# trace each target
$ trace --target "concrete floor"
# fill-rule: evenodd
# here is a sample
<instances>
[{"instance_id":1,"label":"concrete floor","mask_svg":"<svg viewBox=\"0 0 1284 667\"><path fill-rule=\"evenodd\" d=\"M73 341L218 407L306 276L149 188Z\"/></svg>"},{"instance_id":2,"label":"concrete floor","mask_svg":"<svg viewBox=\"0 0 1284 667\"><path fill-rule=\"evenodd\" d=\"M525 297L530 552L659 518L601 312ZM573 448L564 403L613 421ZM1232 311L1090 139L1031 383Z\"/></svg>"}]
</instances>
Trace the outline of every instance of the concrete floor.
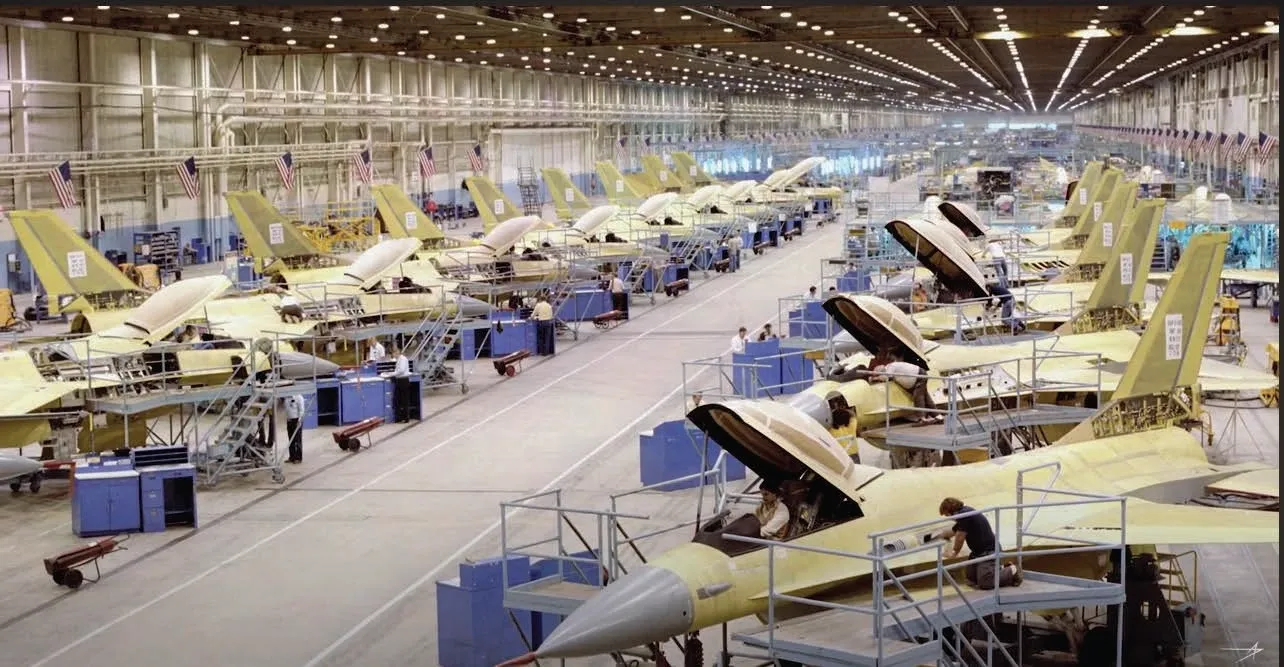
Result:
<instances>
[{"instance_id":1,"label":"concrete floor","mask_svg":"<svg viewBox=\"0 0 1284 667\"><path fill-rule=\"evenodd\" d=\"M36 497L25 493L0 499L0 624L0 666L92 664L249 666L286 665L436 665L436 606L433 582L452 577L460 560L495 556L500 550L498 502L547 489L562 489L568 506L604 509L611 494L638 487L637 434L683 414L681 361L724 354L734 328L778 321L778 298L798 294L820 281L820 259L838 254L842 226L835 224L746 263L742 272L700 281L690 294L650 307L636 306L631 322L603 334L586 325L579 343L559 342L559 355L531 364L517 377L500 381L484 360L470 377L471 393L446 392L426 399L427 420L407 427L379 431L376 446L355 456L339 452L324 429L308 433L304 465L287 469L290 479L283 489L260 477L229 480L200 496L202 529L133 536L126 551L105 559L103 581L72 593L51 584L38 560L76 545L69 531L65 485L51 481ZM1260 645L1259 664L1278 664L1278 544L1249 547L1200 547L1200 605L1208 620L1203 665L1232 664L1243 656L1223 649ZM1219 445L1227 459L1278 462L1278 410L1245 408L1237 414L1248 423ZM633 496L621 510L652 517L629 525L631 533L693 519L694 492ZM1262 367L1265 342L1279 337L1262 310L1243 310L1252 365ZM514 532L525 538L548 535L550 518L529 512L516 518ZM683 540L688 533L674 533L643 546L651 555ZM1213 407L1214 424L1221 433L1231 411ZM706 661L719 649L715 631L706 632ZM609 665L609 658L572 661L584 665Z\"/></svg>"}]
</instances>

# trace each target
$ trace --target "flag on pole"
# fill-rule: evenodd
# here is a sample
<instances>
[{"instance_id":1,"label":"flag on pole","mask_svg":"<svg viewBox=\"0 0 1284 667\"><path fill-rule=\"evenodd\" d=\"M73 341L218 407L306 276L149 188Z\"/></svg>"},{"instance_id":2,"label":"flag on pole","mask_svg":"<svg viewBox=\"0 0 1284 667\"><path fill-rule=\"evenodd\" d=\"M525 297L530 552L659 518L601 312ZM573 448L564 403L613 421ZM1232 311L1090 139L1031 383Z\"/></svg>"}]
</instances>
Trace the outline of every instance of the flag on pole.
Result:
<instances>
[{"instance_id":1,"label":"flag on pole","mask_svg":"<svg viewBox=\"0 0 1284 667\"><path fill-rule=\"evenodd\" d=\"M53 184L54 189L62 208L74 208L77 204L74 185L72 181L71 169L69 161L65 161L49 170L48 174Z\"/></svg>"},{"instance_id":2,"label":"flag on pole","mask_svg":"<svg viewBox=\"0 0 1284 667\"><path fill-rule=\"evenodd\" d=\"M616 142L615 151L617 162L623 162L627 160L627 138L622 137Z\"/></svg>"},{"instance_id":3,"label":"flag on pole","mask_svg":"<svg viewBox=\"0 0 1284 667\"><path fill-rule=\"evenodd\" d=\"M200 183L195 158L196 157L192 156L176 165L176 169L185 192L189 199L196 200L200 197Z\"/></svg>"},{"instance_id":4,"label":"flag on pole","mask_svg":"<svg viewBox=\"0 0 1284 667\"><path fill-rule=\"evenodd\" d=\"M1241 132L1237 136L1238 148L1236 157L1236 161L1243 162L1247 160L1254 146L1247 135Z\"/></svg>"},{"instance_id":5,"label":"flag on pole","mask_svg":"<svg viewBox=\"0 0 1284 667\"><path fill-rule=\"evenodd\" d=\"M480 174L485 170L485 162L482 153L482 147L480 143L477 143L469 152L468 156L473 172Z\"/></svg>"},{"instance_id":6,"label":"flag on pole","mask_svg":"<svg viewBox=\"0 0 1284 667\"><path fill-rule=\"evenodd\" d=\"M418 159L421 176L426 181L431 178L436 174L436 168L432 146L426 146L418 152Z\"/></svg>"},{"instance_id":7,"label":"flag on pole","mask_svg":"<svg viewBox=\"0 0 1284 667\"><path fill-rule=\"evenodd\" d=\"M362 183L369 184L373 181L373 167L369 150L364 150L352 156L352 162L357 177Z\"/></svg>"},{"instance_id":8,"label":"flag on pole","mask_svg":"<svg viewBox=\"0 0 1284 667\"><path fill-rule=\"evenodd\" d=\"M287 191L292 191L295 185L293 157L289 151L276 158L276 166L281 179L283 188Z\"/></svg>"},{"instance_id":9,"label":"flag on pole","mask_svg":"<svg viewBox=\"0 0 1284 667\"><path fill-rule=\"evenodd\" d=\"M1263 132L1259 132L1258 147L1258 159L1259 163L1264 164L1271 158L1271 153L1275 151L1278 145L1278 139L1276 136L1267 134Z\"/></svg>"}]
</instances>

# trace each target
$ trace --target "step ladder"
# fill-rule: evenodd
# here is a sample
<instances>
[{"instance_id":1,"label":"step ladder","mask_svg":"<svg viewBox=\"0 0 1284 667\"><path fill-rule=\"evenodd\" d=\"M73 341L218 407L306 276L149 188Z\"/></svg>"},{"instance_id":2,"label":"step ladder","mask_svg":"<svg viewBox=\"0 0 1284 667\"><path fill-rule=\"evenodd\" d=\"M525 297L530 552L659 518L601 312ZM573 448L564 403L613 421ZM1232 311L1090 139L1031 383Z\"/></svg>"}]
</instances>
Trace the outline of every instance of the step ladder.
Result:
<instances>
[{"instance_id":1,"label":"step ladder","mask_svg":"<svg viewBox=\"0 0 1284 667\"><path fill-rule=\"evenodd\" d=\"M649 272L655 272L658 268L650 257L644 255L633 261L627 274L623 281L629 294L649 294L651 302L655 303L655 291L660 289L661 275L656 275L653 288L650 292L645 290L645 275Z\"/></svg>"},{"instance_id":2,"label":"step ladder","mask_svg":"<svg viewBox=\"0 0 1284 667\"><path fill-rule=\"evenodd\" d=\"M230 385L228 394L219 401L222 406L213 424L198 441L192 457L206 485L213 487L227 474L246 474L259 471L271 471L273 482L282 483L284 479L281 460L276 451L271 434L274 424L269 417L278 396L275 391L277 376L274 369L261 382L252 374L238 384ZM265 437L260 439L260 429Z\"/></svg>"},{"instance_id":3,"label":"step ladder","mask_svg":"<svg viewBox=\"0 0 1284 667\"><path fill-rule=\"evenodd\" d=\"M572 300L579 283L568 278L553 284L548 291L548 298L554 314L555 326L558 331L570 331L574 340L578 340L578 313L573 313L573 320L564 320L558 316L563 306Z\"/></svg>"},{"instance_id":4,"label":"step ladder","mask_svg":"<svg viewBox=\"0 0 1284 667\"><path fill-rule=\"evenodd\" d=\"M524 214L539 216L542 211L542 203L540 195L540 183L532 167L520 167L518 171L519 178L518 185Z\"/></svg>"},{"instance_id":5,"label":"step ladder","mask_svg":"<svg viewBox=\"0 0 1284 667\"><path fill-rule=\"evenodd\" d=\"M421 388L436 388L460 383L462 392L467 392L467 385L461 381L456 380L453 369L447 366L447 360L458 339L462 314L459 308L441 307L436 314L425 318L406 343L407 357L413 362L413 368L422 378Z\"/></svg>"}]
</instances>

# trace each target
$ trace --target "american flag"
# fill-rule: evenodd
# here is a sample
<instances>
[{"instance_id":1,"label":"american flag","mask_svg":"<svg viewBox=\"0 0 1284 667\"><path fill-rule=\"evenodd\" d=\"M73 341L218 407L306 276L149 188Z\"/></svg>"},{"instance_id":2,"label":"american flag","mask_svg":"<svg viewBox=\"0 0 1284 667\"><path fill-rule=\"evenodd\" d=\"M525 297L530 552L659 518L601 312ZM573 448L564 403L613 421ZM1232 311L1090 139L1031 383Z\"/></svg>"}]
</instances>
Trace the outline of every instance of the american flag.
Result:
<instances>
[{"instance_id":1,"label":"american flag","mask_svg":"<svg viewBox=\"0 0 1284 667\"><path fill-rule=\"evenodd\" d=\"M49 170L48 174L60 203L63 208L74 208L77 204L74 185L72 181L71 169L69 161L65 161Z\"/></svg>"},{"instance_id":2,"label":"american flag","mask_svg":"<svg viewBox=\"0 0 1284 667\"><path fill-rule=\"evenodd\" d=\"M1188 149L1194 151L1197 147L1198 142L1200 138L1200 133L1196 130L1192 130L1188 136L1186 144Z\"/></svg>"},{"instance_id":3,"label":"american flag","mask_svg":"<svg viewBox=\"0 0 1284 667\"><path fill-rule=\"evenodd\" d=\"M418 156L419 167L422 178L426 181L431 178L437 173L432 146L427 146L419 151Z\"/></svg>"},{"instance_id":4,"label":"american flag","mask_svg":"<svg viewBox=\"0 0 1284 667\"><path fill-rule=\"evenodd\" d=\"M1264 165L1271 157L1271 153L1275 151L1278 145L1278 137L1263 132L1259 132L1258 147L1258 162Z\"/></svg>"},{"instance_id":5,"label":"american flag","mask_svg":"<svg viewBox=\"0 0 1284 667\"><path fill-rule=\"evenodd\" d=\"M1223 158L1229 159L1231 153L1234 149L1236 145L1234 142L1234 136L1222 132L1221 137L1221 144L1220 146Z\"/></svg>"},{"instance_id":6,"label":"american flag","mask_svg":"<svg viewBox=\"0 0 1284 667\"><path fill-rule=\"evenodd\" d=\"M1249 136L1241 132L1238 135L1238 149L1236 157L1237 161L1242 162L1247 160L1253 148L1253 144L1250 140Z\"/></svg>"},{"instance_id":7,"label":"american flag","mask_svg":"<svg viewBox=\"0 0 1284 667\"><path fill-rule=\"evenodd\" d=\"M283 188L287 191L291 191L295 188L294 167L292 155L289 151L276 158L276 166L281 179Z\"/></svg>"},{"instance_id":8,"label":"american flag","mask_svg":"<svg viewBox=\"0 0 1284 667\"><path fill-rule=\"evenodd\" d=\"M476 144L471 150L468 155L471 166L474 172L479 174L485 171L485 162L482 153L482 148L481 144Z\"/></svg>"},{"instance_id":9,"label":"american flag","mask_svg":"<svg viewBox=\"0 0 1284 667\"><path fill-rule=\"evenodd\" d=\"M1200 149L1202 153L1212 152L1214 148L1215 138L1211 131L1205 131Z\"/></svg>"},{"instance_id":10,"label":"american flag","mask_svg":"<svg viewBox=\"0 0 1284 667\"><path fill-rule=\"evenodd\" d=\"M357 177L362 183L369 184L373 181L374 173L369 150L364 150L352 156L352 163Z\"/></svg>"},{"instance_id":11,"label":"american flag","mask_svg":"<svg viewBox=\"0 0 1284 667\"><path fill-rule=\"evenodd\" d=\"M176 167L182 186L189 199L198 200L200 193L200 183L195 159L194 156L177 164Z\"/></svg>"},{"instance_id":12,"label":"american flag","mask_svg":"<svg viewBox=\"0 0 1284 667\"><path fill-rule=\"evenodd\" d=\"M623 162L627 160L627 138L622 137L616 142L615 151L617 162Z\"/></svg>"}]
</instances>

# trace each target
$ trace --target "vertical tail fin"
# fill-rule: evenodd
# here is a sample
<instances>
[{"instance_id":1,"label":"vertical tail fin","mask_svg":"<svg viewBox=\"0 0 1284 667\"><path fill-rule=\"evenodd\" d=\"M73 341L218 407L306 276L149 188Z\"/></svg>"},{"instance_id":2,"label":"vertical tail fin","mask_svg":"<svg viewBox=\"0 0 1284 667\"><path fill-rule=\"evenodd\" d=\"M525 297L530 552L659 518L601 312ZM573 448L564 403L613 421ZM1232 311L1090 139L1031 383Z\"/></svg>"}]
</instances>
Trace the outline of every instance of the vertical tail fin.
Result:
<instances>
[{"instance_id":1,"label":"vertical tail fin","mask_svg":"<svg viewBox=\"0 0 1284 667\"><path fill-rule=\"evenodd\" d=\"M641 160L644 172L648 180L656 192L683 191L683 182L671 172L658 155L650 154L642 156Z\"/></svg>"},{"instance_id":2,"label":"vertical tail fin","mask_svg":"<svg viewBox=\"0 0 1284 667\"><path fill-rule=\"evenodd\" d=\"M1103 168L1103 163L1095 161L1087 164L1079 179L1067 191L1067 204L1062 213L1063 218L1077 218L1088 203L1087 197L1092 188L1100 178Z\"/></svg>"},{"instance_id":3,"label":"vertical tail fin","mask_svg":"<svg viewBox=\"0 0 1284 667\"><path fill-rule=\"evenodd\" d=\"M1121 182L1124 175L1119 169L1108 168L1102 174L1099 180L1088 190L1087 203L1074 222L1070 236L1071 239L1077 238L1082 239L1088 235L1097 221L1097 217L1094 213L1100 205L1103 209L1115 190ZM1075 200L1082 200L1077 195Z\"/></svg>"},{"instance_id":4,"label":"vertical tail fin","mask_svg":"<svg viewBox=\"0 0 1284 667\"><path fill-rule=\"evenodd\" d=\"M1187 424L1197 416L1198 391L1197 386L1203 348L1218 290L1229 232L1203 233L1192 238L1173 276L1146 328L1108 404L1092 418L1071 430L1057 444L1065 444L1154 428ZM1138 422L1137 415L1145 413L1146 423Z\"/></svg>"},{"instance_id":5,"label":"vertical tail fin","mask_svg":"<svg viewBox=\"0 0 1284 667\"><path fill-rule=\"evenodd\" d=\"M100 294L127 297L130 305L145 293L64 221L53 210L16 210L10 212L9 217L19 244L28 258L48 298L48 309L52 313L93 309L89 297Z\"/></svg>"},{"instance_id":6,"label":"vertical tail fin","mask_svg":"<svg viewBox=\"0 0 1284 667\"><path fill-rule=\"evenodd\" d=\"M501 223L519 216L523 212L486 176L471 176L464 179L464 183L478 209L479 215L483 221L483 229L488 232Z\"/></svg>"},{"instance_id":7,"label":"vertical tail fin","mask_svg":"<svg viewBox=\"0 0 1284 667\"><path fill-rule=\"evenodd\" d=\"M1137 192L1140 186L1135 182L1129 182L1117 185L1102 208L1099 218L1091 210L1087 215L1094 220L1090 232L1082 250L1075 262L1076 267L1085 267L1104 264L1111 258L1119 241L1127 230L1123 228L1133 220L1127 216L1137 203Z\"/></svg>"},{"instance_id":8,"label":"vertical tail fin","mask_svg":"<svg viewBox=\"0 0 1284 667\"><path fill-rule=\"evenodd\" d=\"M1165 200L1146 200L1141 202L1126 215L1124 228L1114 240L1110 256L1101 264L1099 273L1086 279L1094 282L1093 291L1077 316L1061 326L1056 332L1062 335L1119 329L1133 326L1140 321L1140 306L1143 301L1150 265L1165 205Z\"/></svg>"},{"instance_id":9,"label":"vertical tail fin","mask_svg":"<svg viewBox=\"0 0 1284 667\"><path fill-rule=\"evenodd\" d=\"M699 164L689 152L672 152L671 157L675 167L674 171L679 178L690 185L698 187L717 183Z\"/></svg>"},{"instance_id":10,"label":"vertical tail fin","mask_svg":"<svg viewBox=\"0 0 1284 667\"><path fill-rule=\"evenodd\" d=\"M592 208L590 201L574 184L565 171L559 168L545 168L540 171L553 201L556 214L559 219L573 219L586 212Z\"/></svg>"},{"instance_id":11,"label":"vertical tail fin","mask_svg":"<svg viewBox=\"0 0 1284 667\"><path fill-rule=\"evenodd\" d=\"M322 254L297 228L292 221L288 219L258 191L236 191L226 193L225 198L232 214L254 257L265 262L270 258L287 259L302 257L318 256Z\"/></svg>"},{"instance_id":12,"label":"vertical tail fin","mask_svg":"<svg viewBox=\"0 0 1284 667\"><path fill-rule=\"evenodd\" d=\"M645 198L650 194L637 188L636 184L625 178L614 164L608 161L598 161L595 166L597 172L608 200L612 204L624 206Z\"/></svg>"},{"instance_id":13,"label":"vertical tail fin","mask_svg":"<svg viewBox=\"0 0 1284 667\"><path fill-rule=\"evenodd\" d=\"M441 241L445 236L444 232L432 221L430 217L418 208L404 191L395 184L376 185L371 188L377 211L389 235L394 238L416 238L426 244L431 244Z\"/></svg>"}]
</instances>

